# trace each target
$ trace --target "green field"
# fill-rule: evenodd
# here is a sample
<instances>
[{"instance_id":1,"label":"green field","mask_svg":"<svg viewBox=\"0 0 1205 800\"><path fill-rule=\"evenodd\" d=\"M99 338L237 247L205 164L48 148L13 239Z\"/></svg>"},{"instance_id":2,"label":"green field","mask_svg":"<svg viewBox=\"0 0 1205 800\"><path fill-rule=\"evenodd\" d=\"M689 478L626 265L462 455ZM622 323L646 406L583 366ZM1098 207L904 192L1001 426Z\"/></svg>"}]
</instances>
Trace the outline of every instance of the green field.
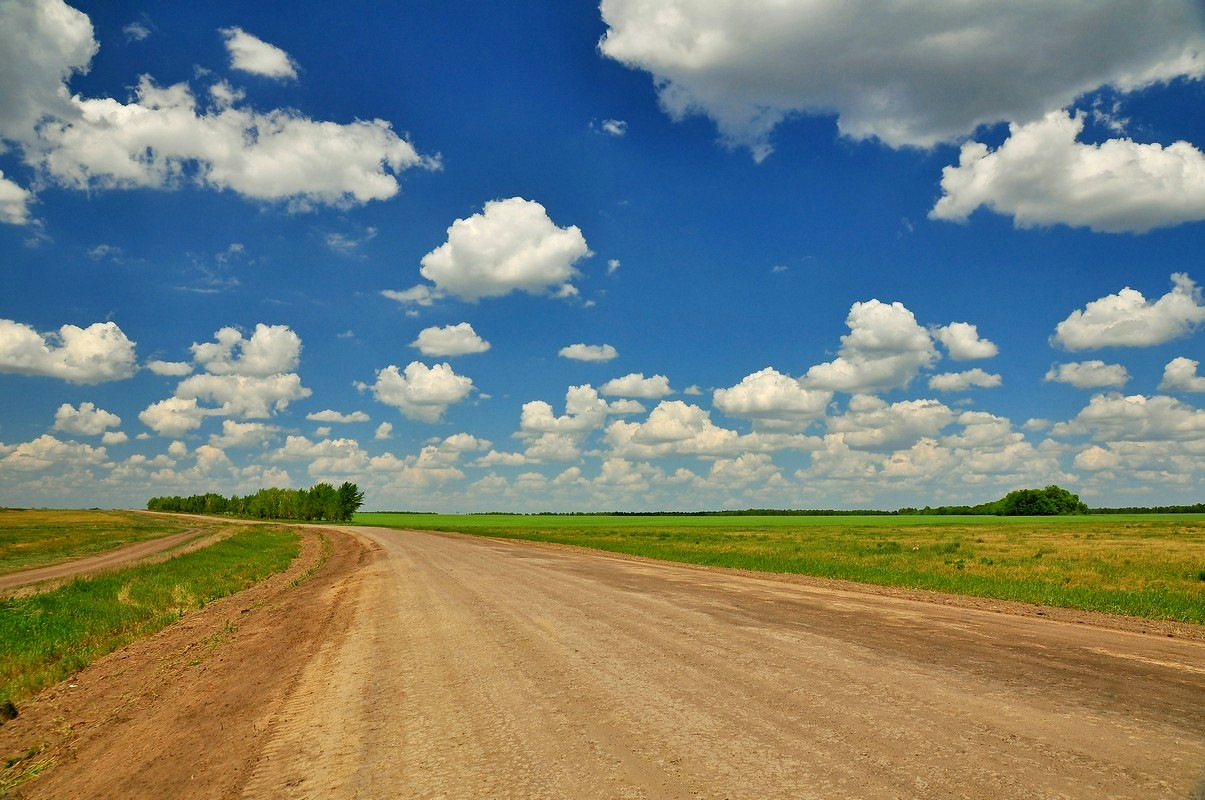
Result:
<instances>
[{"instance_id":1,"label":"green field","mask_svg":"<svg viewBox=\"0 0 1205 800\"><path fill-rule=\"evenodd\" d=\"M208 547L158 563L130 568L91 578L75 580L53 591L17 598L0 598L0 699L20 702L87 665L94 659L160 629L206 603L238 591L287 568L299 551L298 534L290 529L265 526L241 526L237 533Z\"/></svg>"},{"instance_id":2,"label":"green field","mask_svg":"<svg viewBox=\"0 0 1205 800\"><path fill-rule=\"evenodd\" d=\"M177 518L118 511L0 509L0 574L33 568L81 558L133 543L181 532L197 526L197 520L186 517Z\"/></svg>"},{"instance_id":3,"label":"green field","mask_svg":"<svg viewBox=\"0 0 1205 800\"><path fill-rule=\"evenodd\" d=\"M1178 621L1205 624L1205 514L1036 517L953 516L727 516L459 515L358 513L355 523L561 543L678 562L824 577Z\"/></svg>"}]
</instances>

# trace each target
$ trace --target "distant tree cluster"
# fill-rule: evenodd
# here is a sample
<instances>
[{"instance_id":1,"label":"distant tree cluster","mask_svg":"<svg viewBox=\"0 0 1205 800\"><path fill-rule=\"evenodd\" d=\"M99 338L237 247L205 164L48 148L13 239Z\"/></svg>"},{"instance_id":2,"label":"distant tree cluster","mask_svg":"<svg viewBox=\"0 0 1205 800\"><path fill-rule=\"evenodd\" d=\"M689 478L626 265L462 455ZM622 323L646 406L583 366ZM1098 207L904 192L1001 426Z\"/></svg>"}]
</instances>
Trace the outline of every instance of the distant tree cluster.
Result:
<instances>
[{"instance_id":1,"label":"distant tree cluster","mask_svg":"<svg viewBox=\"0 0 1205 800\"><path fill-rule=\"evenodd\" d=\"M1047 516L1092 513L1087 505L1082 502L1078 496L1056 485L1050 485L1043 489L1022 489L1011 492L999 500L973 506L949 506L899 509L898 514L1027 516Z\"/></svg>"},{"instance_id":2,"label":"distant tree cluster","mask_svg":"<svg viewBox=\"0 0 1205 800\"><path fill-rule=\"evenodd\" d=\"M214 492L186 497L172 496L151 498L147 503L147 510L183 513L226 515L258 519L284 519L289 520L341 522L351 521L353 513L363 505L364 495L354 483L344 482L338 489L328 483L319 483L309 489L289 489L267 488L250 495L225 497Z\"/></svg>"}]
</instances>

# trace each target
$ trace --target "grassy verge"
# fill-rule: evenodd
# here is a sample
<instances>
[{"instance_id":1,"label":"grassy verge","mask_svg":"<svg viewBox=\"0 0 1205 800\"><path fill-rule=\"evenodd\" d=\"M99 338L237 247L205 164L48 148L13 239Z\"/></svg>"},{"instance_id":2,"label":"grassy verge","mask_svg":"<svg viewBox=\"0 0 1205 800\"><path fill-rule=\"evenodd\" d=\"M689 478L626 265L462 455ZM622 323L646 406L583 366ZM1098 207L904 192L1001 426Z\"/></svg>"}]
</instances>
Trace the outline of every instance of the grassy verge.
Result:
<instances>
[{"instance_id":1,"label":"grassy verge","mask_svg":"<svg viewBox=\"0 0 1205 800\"><path fill-rule=\"evenodd\" d=\"M873 584L922 589L1151 618L1205 624L1205 515L1158 515L1050 517L655 517L383 514L362 513L355 516L356 523L556 542L679 562L835 578Z\"/></svg>"},{"instance_id":2,"label":"grassy verge","mask_svg":"<svg viewBox=\"0 0 1205 800\"><path fill-rule=\"evenodd\" d=\"M18 571L81 558L133 543L181 532L198 524L195 520L179 519L121 511L101 511L67 510L61 511L0 509L0 574Z\"/></svg>"},{"instance_id":3,"label":"grassy verge","mask_svg":"<svg viewBox=\"0 0 1205 800\"><path fill-rule=\"evenodd\" d=\"M299 535L288 529L255 525L209 547L159 563L127 569L93 578L76 580L56 590L22 598L0 599L0 700L21 701L91 663L95 659L137 639L157 631L208 602L238 591L288 567L299 551Z\"/></svg>"}]
</instances>

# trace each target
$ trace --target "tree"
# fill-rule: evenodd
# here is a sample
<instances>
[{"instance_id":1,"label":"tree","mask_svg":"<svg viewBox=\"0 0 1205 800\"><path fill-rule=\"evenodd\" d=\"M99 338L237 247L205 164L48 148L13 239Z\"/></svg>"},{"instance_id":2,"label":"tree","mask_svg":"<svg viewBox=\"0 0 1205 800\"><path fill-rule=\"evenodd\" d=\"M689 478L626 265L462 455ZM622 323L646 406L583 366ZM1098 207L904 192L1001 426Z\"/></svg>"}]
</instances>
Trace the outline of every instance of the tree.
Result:
<instances>
[{"instance_id":1,"label":"tree","mask_svg":"<svg viewBox=\"0 0 1205 800\"><path fill-rule=\"evenodd\" d=\"M1044 516L1051 515L1084 514L1088 513L1088 506L1079 500L1078 496L1056 485L1050 485L1043 489L1021 489L1009 493L1000 501L999 514L1009 516Z\"/></svg>"},{"instance_id":2,"label":"tree","mask_svg":"<svg viewBox=\"0 0 1205 800\"><path fill-rule=\"evenodd\" d=\"M364 493L358 490L357 484L345 482L338 488L338 521L351 521L354 512L364 504Z\"/></svg>"}]
</instances>

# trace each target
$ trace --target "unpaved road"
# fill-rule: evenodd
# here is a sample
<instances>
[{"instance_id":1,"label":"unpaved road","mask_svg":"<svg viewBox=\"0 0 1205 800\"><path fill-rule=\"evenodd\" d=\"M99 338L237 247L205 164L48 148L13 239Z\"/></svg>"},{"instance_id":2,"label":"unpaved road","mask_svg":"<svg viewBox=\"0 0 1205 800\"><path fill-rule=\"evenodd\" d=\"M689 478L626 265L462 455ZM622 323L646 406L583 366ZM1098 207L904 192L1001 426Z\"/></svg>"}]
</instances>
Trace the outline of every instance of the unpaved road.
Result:
<instances>
[{"instance_id":1,"label":"unpaved road","mask_svg":"<svg viewBox=\"0 0 1205 800\"><path fill-rule=\"evenodd\" d=\"M0 594L9 594L17 588L93 574L130 565L177 548L185 548L190 545L202 546L220 537L207 528L186 531L138 542L84 558L0 575ZM206 534L210 535L202 541Z\"/></svg>"},{"instance_id":2,"label":"unpaved road","mask_svg":"<svg viewBox=\"0 0 1205 800\"><path fill-rule=\"evenodd\" d=\"M196 631L178 640L118 654L80 675L74 689L58 688L0 731L0 745L19 746L18 725L54 718L66 727L55 766L17 791L32 797L563 798L1174 798L1199 798L1205 773L1205 642L1200 634L1175 638L984 611L786 580L619 558L579 550L447 535L348 527L326 567L301 587L204 611L238 629L192 664L187 643L209 630L195 618ZM122 682L140 681L138 697L122 697ZM161 666L148 674L144 665L157 646Z\"/></svg>"}]
</instances>

